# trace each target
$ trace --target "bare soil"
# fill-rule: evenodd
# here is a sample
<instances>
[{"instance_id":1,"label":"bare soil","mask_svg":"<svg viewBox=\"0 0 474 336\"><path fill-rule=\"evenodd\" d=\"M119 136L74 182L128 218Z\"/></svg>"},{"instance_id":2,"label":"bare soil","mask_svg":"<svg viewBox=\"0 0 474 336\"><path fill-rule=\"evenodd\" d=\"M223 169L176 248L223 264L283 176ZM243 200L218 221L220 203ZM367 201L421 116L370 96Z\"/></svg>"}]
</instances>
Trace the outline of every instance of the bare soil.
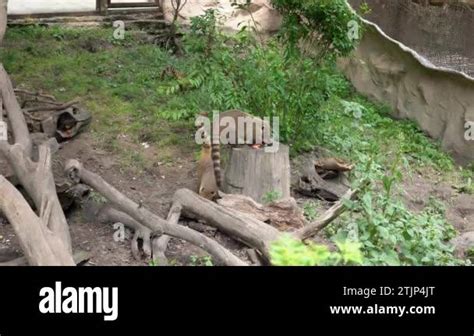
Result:
<instances>
[{"instance_id":1,"label":"bare soil","mask_svg":"<svg viewBox=\"0 0 474 336\"><path fill-rule=\"evenodd\" d=\"M193 159L176 156L174 162L163 164L159 163L157 149L152 146L146 149L125 141L122 145L131 151L142 151L147 160L156 160L154 165L137 175L130 169L123 169L121 162L121 158L117 155L106 152L100 148L90 134L82 134L77 138L63 145L56 158L64 162L69 159L75 158L79 160L90 170L102 176L103 178L136 202L142 201L144 206L162 217L166 217L174 191L179 188L194 188L196 178L193 170L194 164ZM115 231L111 225L102 224L95 220L95 212L101 205L92 197L87 201L67 213L70 226L74 249L78 249L88 251L92 254L91 265L146 265L148 261L138 261L133 258L130 247L130 235L124 242L116 242L113 236ZM172 239L167 253L172 264L188 264L192 255L199 257L205 255L201 250L179 240ZM22 254L11 226L3 220L0 224L0 254L11 252Z\"/></svg>"},{"instance_id":2,"label":"bare soil","mask_svg":"<svg viewBox=\"0 0 474 336\"><path fill-rule=\"evenodd\" d=\"M474 231L474 195L460 193L455 189L453 185L447 182L436 182L436 178L432 176L418 174L406 178L403 184L403 197L411 210L421 210L427 205L431 198L441 201L446 206L446 219L460 232Z\"/></svg>"}]
</instances>

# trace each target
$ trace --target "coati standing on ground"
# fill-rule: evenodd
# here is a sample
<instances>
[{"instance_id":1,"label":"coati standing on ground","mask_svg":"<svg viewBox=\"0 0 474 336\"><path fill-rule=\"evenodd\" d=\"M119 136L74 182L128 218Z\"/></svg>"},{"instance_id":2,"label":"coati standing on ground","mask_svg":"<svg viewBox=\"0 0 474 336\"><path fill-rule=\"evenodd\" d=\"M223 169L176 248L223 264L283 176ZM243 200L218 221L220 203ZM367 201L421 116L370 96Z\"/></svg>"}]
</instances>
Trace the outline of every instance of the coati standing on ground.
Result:
<instances>
[{"instance_id":1,"label":"coati standing on ground","mask_svg":"<svg viewBox=\"0 0 474 336\"><path fill-rule=\"evenodd\" d=\"M201 151L200 158L198 162L198 194L203 197L212 201L216 200L220 196L218 195L219 187L216 180L216 176L214 168L214 161L212 153L212 147L210 137L204 130L203 136L204 140Z\"/></svg>"},{"instance_id":2,"label":"coati standing on ground","mask_svg":"<svg viewBox=\"0 0 474 336\"><path fill-rule=\"evenodd\" d=\"M207 133L203 124L198 125L203 137L206 141L203 146L198 168L199 184L199 194L204 197L210 199L210 195L214 199L218 197L218 191L222 184L221 161L220 149L221 139L220 137L222 133L229 135L226 139L229 145L234 145L245 144L255 146L260 146L272 143L270 124L262 119L238 110L231 110L220 113L218 119L219 127L211 127L212 131L212 141L210 141L211 137ZM212 164L212 174L209 171L209 160ZM245 125L239 129L239 121ZM209 116L204 111L201 116ZM221 121L225 122L222 125ZM212 177L207 175L213 175Z\"/></svg>"},{"instance_id":3,"label":"coati standing on ground","mask_svg":"<svg viewBox=\"0 0 474 336\"><path fill-rule=\"evenodd\" d=\"M201 153L201 157L199 161L198 173L199 189L199 195L203 197L212 201L216 200L219 196L218 194L219 188L217 183L214 169L214 165L211 152L212 152L211 146L208 144L203 144Z\"/></svg>"}]
</instances>

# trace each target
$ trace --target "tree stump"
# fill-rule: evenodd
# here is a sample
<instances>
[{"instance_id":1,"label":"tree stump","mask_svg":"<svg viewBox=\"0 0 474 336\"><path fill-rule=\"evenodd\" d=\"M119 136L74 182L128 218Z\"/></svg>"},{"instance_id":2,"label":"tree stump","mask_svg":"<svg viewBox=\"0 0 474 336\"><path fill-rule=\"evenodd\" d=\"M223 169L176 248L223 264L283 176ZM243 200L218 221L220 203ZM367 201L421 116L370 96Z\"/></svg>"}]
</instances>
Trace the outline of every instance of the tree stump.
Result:
<instances>
[{"instance_id":1,"label":"tree stump","mask_svg":"<svg viewBox=\"0 0 474 336\"><path fill-rule=\"evenodd\" d=\"M246 195L258 202L262 202L263 196L270 192L276 192L283 198L290 197L290 171L289 148L281 144L277 153L272 153L266 152L264 148L255 149L248 146L232 148L226 169L224 174L223 189L225 193Z\"/></svg>"}]
</instances>

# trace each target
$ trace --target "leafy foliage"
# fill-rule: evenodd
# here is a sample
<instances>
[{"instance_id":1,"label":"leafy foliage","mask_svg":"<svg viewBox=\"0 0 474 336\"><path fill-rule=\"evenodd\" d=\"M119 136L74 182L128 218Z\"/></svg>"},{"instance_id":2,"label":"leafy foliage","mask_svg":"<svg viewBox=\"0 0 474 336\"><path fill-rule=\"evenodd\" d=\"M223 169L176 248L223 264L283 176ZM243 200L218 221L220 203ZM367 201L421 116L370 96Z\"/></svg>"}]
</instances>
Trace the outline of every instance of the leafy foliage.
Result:
<instances>
[{"instance_id":1,"label":"leafy foliage","mask_svg":"<svg viewBox=\"0 0 474 336\"><path fill-rule=\"evenodd\" d=\"M186 69L187 77L167 83L159 89L160 93L175 95L181 92L199 91L199 96L208 100L196 102L200 110L223 110L238 108L251 112L259 116L278 117L280 121L280 139L294 147L297 151L310 148L314 127L303 127L318 124L318 110L333 95L343 95L350 91L348 82L335 71L335 65L332 61L320 66L313 58L297 57L288 60L280 40L274 39L261 46L245 28L233 36L226 35L216 29L217 19L215 10L209 10L203 16L193 18L190 34L185 37L185 44L190 60ZM192 117L196 110L190 109L187 115L182 114L183 109L176 109L179 118Z\"/></svg>"},{"instance_id":2,"label":"leafy foliage","mask_svg":"<svg viewBox=\"0 0 474 336\"><path fill-rule=\"evenodd\" d=\"M361 243L366 265L454 265L463 263L453 256L453 247L447 242L455 236L455 229L446 222L442 204L435 200L425 209L419 213L410 212L406 207L395 195L398 183L402 181L402 174L398 164L399 160L395 160L390 170L386 171L370 159L368 163L358 174L357 181L372 181L372 186L363 190L359 201L347 202L351 211L350 218L345 217L346 223L335 228L330 234L336 239L351 239ZM380 193L379 185L383 189Z\"/></svg>"},{"instance_id":3,"label":"leafy foliage","mask_svg":"<svg viewBox=\"0 0 474 336\"><path fill-rule=\"evenodd\" d=\"M308 201L309 202L305 202L303 206L303 212L306 219L311 222L312 221L313 221L317 218L318 214L314 202Z\"/></svg>"},{"instance_id":4,"label":"leafy foliage","mask_svg":"<svg viewBox=\"0 0 474 336\"><path fill-rule=\"evenodd\" d=\"M468 259L471 260L472 263L474 263L474 248L472 248L468 250L466 254L467 254Z\"/></svg>"},{"instance_id":5,"label":"leafy foliage","mask_svg":"<svg viewBox=\"0 0 474 336\"><path fill-rule=\"evenodd\" d=\"M446 221L443 214L430 207L417 214L408 211L404 204L389 199L382 194L368 192L363 196L362 201L354 204L352 210L361 214L361 216L354 216L359 239L363 247L363 253L369 265L453 265L461 263L453 257L453 247L446 242L454 237L455 231ZM341 237L347 234L347 227L339 232Z\"/></svg>"},{"instance_id":6,"label":"leafy foliage","mask_svg":"<svg viewBox=\"0 0 474 336\"><path fill-rule=\"evenodd\" d=\"M327 246L310 243L306 244L289 236L286 236L272 244L270 252L272 263L277 266L317 266L340 265L359 265L363 263L363 257L360 251L360 244L348 241L335 241L338 251L331 252Z\"/></svg>"},{"instance_id":7,"label":"leafy foliage","mask_svg":"<svg viewBox=\"0 0 474 336\"><path fill-rule=\"evenodd\" d=\"M289 54L299 53L301 50L301 42L305 41L311 43L312 49L317 49L318 59L322 59L329 56L334 57L347 55L355 48L360 31L355 35L350 35L351 29L362 29L362 24L360 19L350 8L345 0L272 0L273 6L283 14L284 21L283 26L281 31L287 43Z\"/></svg>"},{"instance_id":8,"label":"leafy foliage","mask_svg":"<svg viewBox=\"0 0 474 336\"><path fill-rule=\"evenodd\" d=\"M262 198L263 203L267 204L272 203L280 199L282 196L281 192L277 191L272 191L265 193Z\"/></svg>"},{"instance_id":9,"label":"leafy foliage","mask_svg":"<svg viewBox=\"0 0 474 336\"><path fill-rule=\"evenodd\" d=\"M190 265L193 266L214 266L212 259L210 256L205 256L201 257L194 255L193 254L190 258Z\"/></svg>"}]
</instances>

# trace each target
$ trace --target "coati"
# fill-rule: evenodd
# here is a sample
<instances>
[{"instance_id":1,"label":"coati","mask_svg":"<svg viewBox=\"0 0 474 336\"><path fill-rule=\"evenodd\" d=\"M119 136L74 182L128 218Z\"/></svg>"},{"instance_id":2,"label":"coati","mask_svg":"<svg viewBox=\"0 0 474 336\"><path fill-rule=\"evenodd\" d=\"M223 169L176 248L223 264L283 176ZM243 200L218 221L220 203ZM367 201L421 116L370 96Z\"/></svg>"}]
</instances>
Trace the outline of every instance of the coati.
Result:
<instances>
[{"instance_id":1,"label":"coati","mask_svg":"<svg viewBox=\"0 0 474 336\"><path fill-rule=\"evenodd\" d=\"M216 175L214 169L214 163L212 155L212 149L210 137L204 130L203 138L204 136L204 142L202 146L200 158L198 162L198 194L203 197L212 201L214 201L218 198L218 194L219 188L216 179Z\"/></svg>"},{"instance_id":2,"label":"coati","mask_svg":"<svg viewBox=\"0 0 474 336\"><path fill-rule=\"evenodd\" d=\"M270 124L262 119L238 110L229 110L219 114L217 120L212 120L213 123L217 121L218 125L207 125L212 134L212 139L206 131L204 124L198 124L202 133L203 138L209 141L203 145L198 171L199 179L199 194L204 197L210 199L208 194L211 192L210 196L217 197L219 189L222 183L221 162L220 147L221 143L234 146L239 145L244 145L261 146L272 143ZM209 158L212 164L214 178L207 177L209 168ZM200 115L208 117L208 113L204 112Z\"/></svg>"}]
</instances>

